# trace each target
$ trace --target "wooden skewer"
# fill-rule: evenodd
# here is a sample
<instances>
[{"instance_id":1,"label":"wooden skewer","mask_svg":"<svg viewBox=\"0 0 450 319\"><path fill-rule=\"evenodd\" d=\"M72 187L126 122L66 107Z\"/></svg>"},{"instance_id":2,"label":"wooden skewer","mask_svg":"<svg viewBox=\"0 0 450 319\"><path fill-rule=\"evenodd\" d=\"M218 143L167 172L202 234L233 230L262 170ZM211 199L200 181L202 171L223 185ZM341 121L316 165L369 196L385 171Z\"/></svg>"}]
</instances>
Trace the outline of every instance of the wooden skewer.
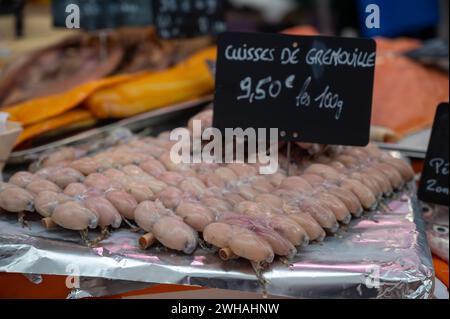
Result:
<instances>
[{"instance_id":1,"label":"wooden skewer","mask_svg":"<svg viewBox=\"0 0 450 319\"><path fill-rule=\"evenodd\" d=\"M219 251L219 256L223 261L227 261L229 260L238 258L238 256L233 253L231 249L227 248L224 248Z\"/></svg>"},{"instance_id":2,"label":"wooden skewer","mask_svg":"<svg viewBox=\"0 0 450 319\"><path fill-rule=\"evenodd\" d=\"M43 218L41 221L44 228L48 230L54 229L58 228L58 225L50 218Z\"/></svg>"},{"instance_id":3,"label":"wooden skewer","mask_svg":"<svg viewBox=\"0 0 450 319\"><path fill-rule=\"evenodd\" d=\"M153 245L156 241L156 239L153 234L149 233L147 233L139 238L139 244L142 250L143 248L143 250L147 249Z\"/></svg>"}]
</instances>

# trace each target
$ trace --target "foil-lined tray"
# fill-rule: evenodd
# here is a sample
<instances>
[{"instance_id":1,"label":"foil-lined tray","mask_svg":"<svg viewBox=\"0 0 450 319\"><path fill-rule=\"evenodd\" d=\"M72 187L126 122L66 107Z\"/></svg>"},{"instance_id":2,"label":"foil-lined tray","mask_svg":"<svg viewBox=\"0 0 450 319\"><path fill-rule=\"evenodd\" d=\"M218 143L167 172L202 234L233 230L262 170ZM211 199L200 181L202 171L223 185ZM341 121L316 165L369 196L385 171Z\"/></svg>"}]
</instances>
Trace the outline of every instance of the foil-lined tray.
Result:
<instances>
[{"instance_id":1,"label":"foil-lined tray","mask_svg":"<svg viewBox=\"0 0 450 319\"><path fill-rule=\"evenodd\" d=\"M139 235L126 229L114 232L110 238L94 248L83 247L79 234L61 229L48 231L41 227L39 220L30 221L31 229L23 228L17 221L17 216L9 214L0 214L0 272L73 276L79 276L91 283L74 292L71 297L98 296L133 290L157 283L187 285L252 292L277 296L302 298L432 298L434 285L434 274L430 250L427 243L421 206L412 191L407 191L399 198L391 200L383 210L366 214L364 218L353 221L349 227L340 231L336 236L328 238L324 243L311 245L302 250L289 264L279 260L262 273L264 280L257 276L251 264L245 260L221 261L215 252L200 248L190 257L157 246L143 252L137 245ZM101 282L101 287L97 287L95 282Z\"/></svg>"}]
</instances>

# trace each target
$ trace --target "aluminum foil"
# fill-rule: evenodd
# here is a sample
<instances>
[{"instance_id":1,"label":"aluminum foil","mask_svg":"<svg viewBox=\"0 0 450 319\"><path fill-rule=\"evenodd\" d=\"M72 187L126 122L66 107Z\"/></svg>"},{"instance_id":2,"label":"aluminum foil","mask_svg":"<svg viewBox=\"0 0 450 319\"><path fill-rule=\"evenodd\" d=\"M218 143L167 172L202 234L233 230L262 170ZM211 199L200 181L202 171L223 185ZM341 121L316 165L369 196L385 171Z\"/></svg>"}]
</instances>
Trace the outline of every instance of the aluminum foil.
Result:
<instances>
[{"instance_id":1,"label":"aluminum foil","mask_svg":"<svg viewBox=\"0 0 450 319\"><path fill-rule=\"evenodd\" d=\"M421 206L413 194L406 191L401 197L391 201L383 210L367 214L363 219L353 221L351 225L321 244L313 244L299 252L290 265L279 260L262 273L266 284L257 276L251 264L243 260L222 262L215 252L199 248L192 256L182 255L158 246L146 251L140 250L137 245L139 235L125 229L113 233L110 238L94 248L88 248L83 245L78 233L60 229L52 231L43 230L38 220L30 221L31 229L23 228L17 223L17 215L0 214L0 272L78 276L85 278L84 287L73 291L71 298L106 295L145 287L157 283L189 285L261 293L277 296L300 298L432 298L434 284L434 276L430 250L427 243ZM92 233L92 238L98 234Z\"/></svg>"}]
</instances>

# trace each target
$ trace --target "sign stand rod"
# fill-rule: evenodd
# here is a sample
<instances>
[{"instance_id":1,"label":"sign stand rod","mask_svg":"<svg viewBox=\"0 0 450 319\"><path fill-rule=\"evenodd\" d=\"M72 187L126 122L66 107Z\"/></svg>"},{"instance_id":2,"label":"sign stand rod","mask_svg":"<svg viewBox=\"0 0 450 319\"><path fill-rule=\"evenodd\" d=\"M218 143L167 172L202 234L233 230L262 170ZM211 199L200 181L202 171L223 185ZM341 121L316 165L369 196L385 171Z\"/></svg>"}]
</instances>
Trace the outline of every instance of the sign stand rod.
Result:
<instances>
[{"instance_id":1,"label":"sign stand rod","mask_svg":"<svg viewBox=\"0 0 450 319\"><path fill-rule=\"evenodd\" d=\"M25 1L21 1L15 13L15 25L16 37L19 38L23 37L24 33L24 13Z\"/></svg>"},{"instance_id":2,"label":"sign stand rod","mask_svg":"<svg viewBox=\"0 0 450 319\"><path fill-rule=\"evenodd\" d=\"M290 175L291 158L291 153L292 143L290 140L287 145L287 167L286 169L288 178Z\"/></svg>"}]
</instances>

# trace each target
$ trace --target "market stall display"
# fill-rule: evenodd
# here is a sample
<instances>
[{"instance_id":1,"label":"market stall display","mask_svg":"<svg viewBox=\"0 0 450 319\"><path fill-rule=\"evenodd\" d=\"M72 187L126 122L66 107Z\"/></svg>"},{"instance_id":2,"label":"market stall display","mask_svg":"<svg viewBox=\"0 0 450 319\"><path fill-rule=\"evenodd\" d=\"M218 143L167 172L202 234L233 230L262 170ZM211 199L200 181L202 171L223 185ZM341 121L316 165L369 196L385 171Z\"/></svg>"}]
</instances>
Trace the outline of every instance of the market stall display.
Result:
<instances>
[{"instance_id":1,"label":"market stall display","mask_svg":"<svg viewBox=\"0 0 450 319\"><path fill-rule=\"evenodd\" d=\"M303 148L298 150L317 164L304 162L298 170L307 170L308 174L287 177L284 172L266 178L255 175L255 167L241 164L206 167L175 166L163 155L171 145L165 133L158 138L134 138L108 150L88 156L69 149L60 150L35 174L24 172L16 174L11 180L17 186L9 186L13 193L31 192L29 181L45 185L50 191L41 192L44 204L34 203L44 215L48 208L51 221L70 229L84 229L100 223L100 216L114 216L107 213L117 210L124 220L133 219L143 230L138 234L126 223L101 241L91 233L90 247L85 247L76 232L55 228L49 230L36 221L37 213L26 216L32 229L21 228L13 214L2 215L2 248L9 252L19 246L26 250L31 241L40 248L33 255L34 263L14 263L15 253L0 264L0 268L11 271L64 274L67 265L78 259L84 276L137 281L185 284L260 292L293 297L340 297L344 295L355 298L429 298L432 285L431 261L415 196L408 190L391 191L410 179L409 166L387 155L382 155L375 148L361 149L347 148L337 152L317 154L313 157ZM342 175L357 172L342 154L359 154L354 163L362 170L378 163L388 170L381 172L372 169L372 187L384 184L390 199L378 200L382 204L373 212L368 212L360 219L363 207L372 208L369 188L346 188L346 179L353 185L358 182ZM91 197L109 199L111 205L129 203L123 207L116 207L90 214L83 201ZM367 286L373 269L380 269L380 288L372 289ZM320 209L321 215L307 209L303 213L297 208L311 197L310 204ZM120 187L118 191L85 191L91 185L103 190L110 187ZM331 163L333 167L317 171L319 163ZM339 210L343 207L353 207L353 221L347 219L349 209ZM135 182L127 189L115 184L122 182ZM141 150L151 151L158 158L148 158ZM258 271L255 275L246 259L251 260ZM75 215L66 216L61 207L65 207ZM48 253L53 256L49 264L45 257ZM114 198L125 197L129 199L115 202ZM325 238L326 230L336 235ZM137 187L141 183L146 183L148 188ZM269 267L260 268L267 262L272 262ZM230 238L226 230L231 230L234 237ZM315 190L311 193L311 183L315 183ZM339 229L333 229L340 218ZM200 240L202 228L205 243ZM74 166L85 173L76 173ZM316 245L314 239L325 242ZM104 196L116 192L117 196ZM59 204L60 196L65 203ZM309 274L315 272L314 280ZM349 288L342 291L342 285Z\"/></svg>"},{"instance_id":2,"label":"market stall display","mask_svg":"<svg viewBox=\"0 0 450 319\"><path fill-rule=\"evenodd\" d=\"M61 160L44 162L45 167L34 173L20 172L11 177L10 182L2 184L0 196L0 208L10 212L36 211L43 216L48 224L54 224L70 230L82 231L85 239L87 230L99 227L106 233L109 227L119 228L123 220L135 221L139 227L149 233L140 240L143 247L148 247L156 240L169 248L191 254L198 246L198 232L204 234L204 240L220 249L224 259L229 259L231 254L256 262L272 262L275 256L292 257L297 253L296 247L302 247L310 241L322 241L326 233L333 234L339 230L339 223L348 224L352 214L358 218L364 210L375 210L384 195L392 195L393 190L399 190L414 178L414 172L404 161L386 155L373 146L365 149L347 148L322 152L319 158L307 156L297 162L296 172L299 176L286 176L282 169L275 177L258 175L257 168L246 164L224 166L203 164L191 165L173 163L169 154L174 143L170 141L166 133L157 138L134 139L90 157L76 158L76 151L64 149L52 156Z\"/></svg>"},{"instance_id":3,"label":"market stall display","mask_svg":"<svg viewBox=\"0 0 450 319\"><path fill-rule=\"evenodd\" d=\"M23 228L15 222L14 217L9 215L0 215L2 252L7 254L8 258L0 260L0 270L8 272L51 274L67 276L67 266L76 264L79 268L82 284L81 289L73 291L72 297L105 296L143 288L154 283L166 283L254 292L261 296L265 287L268 294L274 296L287 296L293 298L395 298L428 298L432 297L434 277L430 254L423 230L423 224L418 205L412 194L406 193L397 200L391 201L389 210L370 213L360 220L353 220L348 230L341 230L336 237L327 237L325 244L316 244L307 246L288 264L276 260L262 275L267 285L262 285L250 264L244 260L234 259L225 263L212 250L199 248L191 255L177 254L158 245L144 251L137 244L140 235L125 229L114 232L112 236L95 247L90 248L81 246L78 234L62 230L46 231L37 221L32 223L32 229Z\"/></svg>"},{"instance_id":4,"label":"market stall display","mask_svg":"<svg viewBox=\"0 0 450 319\"><path fill-rule=\"evenodd\" d=\"M238 1L195 0L153 1L53 1L27 2L27 9L39 16L40 24L54 20L49 33L59 29L58 40L10 40L0 45L0 254L0 298L19 293L5 286L14 280L30 295L57 282L57 295L69 298L105 297L144 289L158 291L158 285L171 285L173 291L223 289L270 298L430 299L445 295L448 285L448 208L436 204L448 204L448 148L441 147L449 127L440 129L445 135L433 135L426 162L409 161L423 151L401 143L431 128L437 106L448 114L449 85L448 70L448 44L430 30L413 30L393 38L357 38L368 30L358 29L355 4L333 8L326 2L293 4L287 17L268 21L253 5L239 9ZM259 19L259 34L242 32L248 22L230 23L230 13ZM377 7L366 8L366 28L377 23ZM423 186L436 185L426 190L443 196L444 202L423 196ZM376 34L387 35L384 24ZM10 43L26 49L23 55ZM292 21L305 24L292 27ZM278 9L267 1L267 8ZM181 302L173 313L180 313Z\"/></svg>"}]
</instances>

